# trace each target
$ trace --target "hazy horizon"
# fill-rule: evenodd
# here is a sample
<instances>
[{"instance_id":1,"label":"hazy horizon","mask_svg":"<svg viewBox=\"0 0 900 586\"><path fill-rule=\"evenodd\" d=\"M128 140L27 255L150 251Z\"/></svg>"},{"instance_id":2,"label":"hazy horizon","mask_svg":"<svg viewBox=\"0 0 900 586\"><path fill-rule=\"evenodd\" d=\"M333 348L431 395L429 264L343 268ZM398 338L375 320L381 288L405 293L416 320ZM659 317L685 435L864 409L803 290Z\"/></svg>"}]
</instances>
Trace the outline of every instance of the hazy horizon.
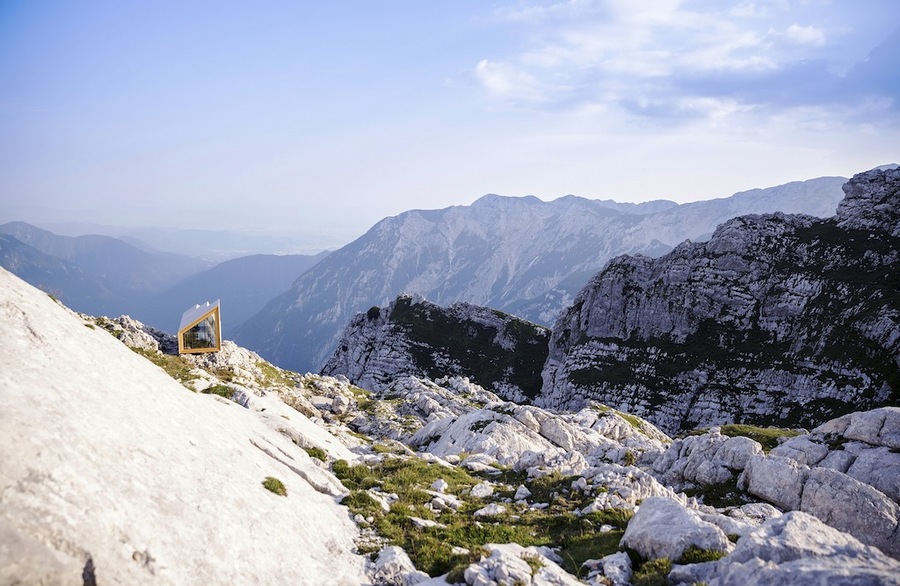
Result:
<instances>
[{"instance_id":1,"label":"hazy horizon","mask_svg":"<svg viewBox=\"0 0 900 586\"><path fill-rule=\"evenodd\" d=\"M352 241L381 219L411 209L436 209L469 204L488 193L552 200L565 195L630 202L664 199L684 203L824 176L846 176L897 160L900 118L900 2L876 0L853 3L665 1L648 7L618 0L572 0L560 2L348 3L318 4L274 2L248 7L225 3L119 3L103 0L89 4L5 2L0 16L0 219L177 228L198 228L297 237L330 249Z\"/></svg>"}]
</instances>

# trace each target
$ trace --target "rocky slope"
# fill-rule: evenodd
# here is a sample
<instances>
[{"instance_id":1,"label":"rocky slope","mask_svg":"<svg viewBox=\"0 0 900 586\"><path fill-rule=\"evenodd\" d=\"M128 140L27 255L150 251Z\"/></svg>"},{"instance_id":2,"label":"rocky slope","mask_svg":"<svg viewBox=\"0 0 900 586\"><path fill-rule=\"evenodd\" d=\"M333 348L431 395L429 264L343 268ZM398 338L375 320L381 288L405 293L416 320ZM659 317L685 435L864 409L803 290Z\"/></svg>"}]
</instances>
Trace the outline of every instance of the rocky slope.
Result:
<instances>
[{"instance_id":1,"label":"rocky slope","mask_svg":"<svg viewBox=\"0 0 900 586\"><path fill-rule=\"evenodd\" d=\"M185 584L240 583L360 584L366 581L363 558L352 553L357 529L335 501L345 490L329 472L316 464L298 445L256 416L256 412L214 395L192 394L157 367L120 343L92 322L87 322L0 268L0 316L5 334L0 341L0 580L4 584ZM304 417L281 402L270 401L256 408L266 410L285 428ZM288 496L270 493L262 483L269 477L281 480Z\"/></svg>"},{"instance_id":2,"label":"rocky slope","mask_svg":"<svg viewBox=\"0 0 900 586\"><path fill-rule=\"evenodd\" d=\"M716 430L673 442L647 421L598 405L567 414L507 402L464 378L399 378L376 394L350 384L345 378L295 374L275 367L228 340L219 354L175 356L173 337L126 317L107 319L73 314L7 273L0 271L0 318L7 334L0 343L0 538L0 581L7 583L207 583L294 582L302 584L586 584L671 583L741 584L747 577L770 584L898 584L897 532L888 515L897 508L894 463L899 409L884 409L831 421L807 435L785 440L769 453L748 437L723 438ZM726 475L739 499L710 507ZM284 480L287 497L267 492L260 481L268 475ZM878 505L879 516L856 514L863 495ZM789 498L802 480L799 508Z\"/></svg>"},{"instance_id":3,"label":"rocky slope","mask_svg":"<svg viewBox=\"0 0 900 586\"><path fill-rule=\"evenodd\" d=\"M662 254L687 238L704 238L721 222L740 214L779 211L831 215L840 197L841 178L830 177L737 194L731 197L682 205L664 201L635 205L567 196L548 203L532 197L485 196L469 206L457 206L441 210L414 210L379 222L368 233L334 253L296 281L290 291L272 300L264 309L241 326L235 334L236 341L288 369L319 371L336 346L344 327L355 314L374 306L384 306L401 293L419 294L440 305L460 301L496 308L541 324L549 324L583 286L610 259L622 253Z\"/></svg>"},{"instance_id":4,"label":"rocky slope","mask_svg":"<svg viewBox=\"0 0 900 586\"><path fill-rule=\"evenodd\" d=\"M436 378L444 376L463 376L509 400L522 402L528 401L536 395L541 385L541 369L546 359L549 330L513 316L495 310L459 303L443 308L421 298L406 295L399 297L385 308L372 307L368 312L358 314L344 331L337 348L321 372L326 375L344 375L353 383L365 388L377 391L383 390L398 378L409 376Z\"/></svg>"},{"instance_id":5,"label":"rocky slope","mask_svg":"<svg viewBox=\"0 0 900 586\"><path fill-rule=\"evenodd\" d=\"M576 409L593 399L648 418L668 432L733 421L805 427L856 409L865 409L900 402L900 174L900 170L873 170L856 176L844 186L845 195L834 217L826 220L797 215L774 214L738 217L720 226L707 243L685 243L659 259L637 256L618 257L583 289L554 326L539 405L556 409Z\"/></svg>"}]
</instances>

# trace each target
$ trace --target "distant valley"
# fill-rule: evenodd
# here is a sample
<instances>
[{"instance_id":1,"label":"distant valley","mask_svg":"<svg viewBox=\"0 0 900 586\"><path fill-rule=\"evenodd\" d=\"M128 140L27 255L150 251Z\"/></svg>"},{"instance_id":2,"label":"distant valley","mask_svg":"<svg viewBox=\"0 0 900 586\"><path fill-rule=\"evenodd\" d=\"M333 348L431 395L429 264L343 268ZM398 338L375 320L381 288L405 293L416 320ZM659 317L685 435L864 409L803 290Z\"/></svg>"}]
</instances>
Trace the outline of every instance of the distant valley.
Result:
<instances>
[{"instance_id":1,"label":"distant valley","mask_svg":"<svg viewBox=\"0 0 900 586\"><path fill-rule=\"evenodd\" d=\"M261 309L270 298L288 289L296 278L327 255L255 255L229 260L218 264L183 255L139 247L119 239L103 235L61 236L23 222L12 222L0 226L0 265L79 311L112 316L127 314L157 328L174 332L185 309L197 303L221 298L224 309L223 334L228 337L234 327Z\"/></svg>"}]
</instances>

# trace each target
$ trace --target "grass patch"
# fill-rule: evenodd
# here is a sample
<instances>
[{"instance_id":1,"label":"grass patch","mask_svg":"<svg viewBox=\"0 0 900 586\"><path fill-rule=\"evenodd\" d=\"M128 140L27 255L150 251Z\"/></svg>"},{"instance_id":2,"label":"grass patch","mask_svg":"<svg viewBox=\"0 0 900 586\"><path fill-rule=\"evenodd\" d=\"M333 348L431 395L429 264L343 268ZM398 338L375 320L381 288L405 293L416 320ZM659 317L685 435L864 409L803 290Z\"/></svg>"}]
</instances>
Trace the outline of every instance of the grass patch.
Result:
<instances>
[{"instance_id":1,"label":"grass patch","mask_svg":"<svg viewBox=\"0 0 900 586\"><path fill-rule=\"evenodd\" d=\"M318 447L312 447L308 448L303 448L311 458L317 459L323 462L327 462L327 456L326 452L322 449Z\"/></svg>"},{"instance_id":2,"label":"grass patch","mask_svg":"<svg viewBox=\"0 0 900 586\"><path fill-rule=\"evenodd\" d=\"M196 367L181 356L167 354L157 351L140 348L131 348L134 352L143 356L161 368L173 378L183 383L192 380L200 378L190 372Z\"/></svg>"},{"instance_id":3,"label":"grass patch","mask_svg":"<svg viewBox=\"0 0 900 586\"><path fill-rule=\"evenodd\" d=\"M767 453L773 448L779 446L779 438L786 438L798 436L802 433L796 430L776 427L762 427L745 424L725 424L720 427L721 433L726 436L731 437L736 437L740 436L747 437L761 444L763 450ZM710 428L698 428L683 434L680 437L705 434Z\"/></svg>"},{"instance_id":4,"label":"grass patch","mask_svg":"<svg viewBox=\"0 0 900 586\"><path fill-rule=\"evenodd\" d=\"M672 564L668 558L660 558L660 559L644 561L637 566L632 577L632 586L668 586L668 575L671 571Z\"/></svg>"},{"instance_id":5,"label":"grass patch","mask_svg":"<svg viewBox=\"0 0 900 586\"><path fill-rule=\"evenodd\" d=\"M273 493L277 495L287 497L287 490L284 484L279 479L270 476L266 477L262 484L266 489Z\"/></svg>"},{"instance_id":6,"label":"grass patch","mask_svg":"<svg viewBox=\"0 0 900 586\"><path fill-rule=\"evenodd\" d=\"M294 381L286 375L284 371L265 361L257 361L256 366L261 370L266 386L294 386Z\"/></svg>"},{"instance_id":7,"label":"grass patch","mask_svg":"<svg viewBox=\"0 0 900 586\"><path fill-rule=\"evenodd\" d=\"M636 416L625 413L604 405L595 405L594 408L601 413L614 413L623 419L636 430L643 433L642 426L642 420Z\"/></svg>"},{"instance_id":8,"label":"grass patch","mask_svg":"<svg viewBox=\"0 0 900 586\"><path fill-rule=\"evenodd\" d=\"M213 385L201 391L201 393L206 394L210 394L217 395L226 399L231 400L236 390L232 387L225 385Z\"/></svg>"},{"instance_id":9,"label":"grass patch","mask_svg":"<svg viewBox=\"0 0 900 586\"><path fill-rule=\"evenodd\" d=\"M729 424L721 426L721 434L731 437L744 436L759 442L762 446L764 451L768 453L772 448L777 447L779 438L786 437L794 437L800 435L801 432L789 429L773 427L760 427L751 425L739 424Z\"/></svg>"},{"instance_id":10,"label":"grass patch","mask_svg":"<svg viewBox=\"0 0 900 586\"><path fill-rule=\"evenodd\" d=\"M689 564L716 561L727 555L723 551L708 549L701 549L695 546L689 546L683 553L678 563L683 564Z\"/></svg>"},{"instance_id":11,"label":"grass patch","mask_svg":"<svg viewBox=\"0 0 900 586\"><path fill-rule=\"evenodd\" d=\"M571 513L585 496L570 488L573 477L556 474L539 478L527 483L533 495L553 500L552 506L542 510L523 509L506 503L508 511L489 520L473 518L473 513L485 503L477 499L465 501L458 512L447 510L435 513L427 506L433 498L427 491L432 483L439 478L448 482L447 493L459 495L481 480L462 468L448 468L413 458L387 457L384 461L371 467L364 465L350 466L346 461L338 460L332 466L332 471L352 493L342 501L354 513L373 518L373 527L380 536L405 549L417 568L433 576L451 572L461 575L474 558L452 554L455 545L477 553L485 543L517 543L523 546L551 546L559 548L567 571L576 574L584 561L615 552L631 516L631 511L611 510L580 516ZM388 513L365 491L373 487L399 497ZM410 520L411 516L437 521L443 526L419 528ZM599 531L602 525L614 525L616 529L605 532Z\"/></svg>"},{"instance_id":12,"label":"grass patch","mask_svg":"<svg viewBox=\"0 0 900 586\"><path fill-rule=\"evenodd\" d=\"M717 508L735 507L752 502L751 498L737 487L736 481L733 481L715 484L706 485L694 488L685 489L684 492L687 496L701 498L704 504Z\"/></svg>"}]
</instances>

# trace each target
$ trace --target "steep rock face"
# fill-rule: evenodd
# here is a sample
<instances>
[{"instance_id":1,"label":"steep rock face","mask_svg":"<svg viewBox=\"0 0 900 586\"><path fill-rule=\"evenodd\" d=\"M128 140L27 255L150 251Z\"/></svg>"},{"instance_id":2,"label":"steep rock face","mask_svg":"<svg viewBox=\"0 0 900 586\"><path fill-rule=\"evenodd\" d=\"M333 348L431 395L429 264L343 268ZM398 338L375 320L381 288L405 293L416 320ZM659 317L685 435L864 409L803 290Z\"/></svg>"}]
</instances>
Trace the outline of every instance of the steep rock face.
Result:
<instances>
[{"instance_id":1,"label":"steep rock face","mask_svg":"<svg viewBox=\"0 0 900 586\"><path fill-rule=\"evenodd\" d=\"M900 195L900 169L871 171L855 176L844 188L846 195L835 217L827 220L780 214L738 217L720 226L708 243L685 243L658 260L640 256L616 258L584 288L553 328L549 357L543 373L544 385L536 405L573 410L591 398L647 418L668 432L731 421L789 426L814 424L852 410L872 408L897 400L900 392Z\"/></svg>"},{"instance_id":2,"label":"steep rock face","mask_svg":"<svg viewBox=\"0 0 900 586\"><path fill-rule=\"evenodd\" d=\"M436 378L443 376L464 376L508 400L524 401L534 397L541 388L541 368L546 359L550 330L498 311L462 303L443 308L418 297L402 296L385 308L372 307L368 312L358 314L346 329L335 351L322 371L327 376L345 375L351 382L367 389L382 391L398 378L409 376Z\"/></svg>"},{"instance_id":3,"label":"steep rock face","mask_svg":"<svg viewBox=\"0 0 900 586\"><path fill-rule=\"evenodd\" d=\"M840 197L841 178L829 177L737 194L732 197L681 205L663 201L635 205L567 196L548 203L533 197L485 196L469 206L456 206L441 210L414 210L380 221L368 233L334 253L297 279L290 291L273 299L235 332L235 340L283 367L300 371L320 369L336 346L343 328L355 314L376 305L383 306L403 292L421 295L441 305L460 301L497 308L548 325L586 282L610 259L623 253L662 254L684 239L705 237L722 221L740 214L779 211L831 215Z\"/></svg>"}]
</instances>

